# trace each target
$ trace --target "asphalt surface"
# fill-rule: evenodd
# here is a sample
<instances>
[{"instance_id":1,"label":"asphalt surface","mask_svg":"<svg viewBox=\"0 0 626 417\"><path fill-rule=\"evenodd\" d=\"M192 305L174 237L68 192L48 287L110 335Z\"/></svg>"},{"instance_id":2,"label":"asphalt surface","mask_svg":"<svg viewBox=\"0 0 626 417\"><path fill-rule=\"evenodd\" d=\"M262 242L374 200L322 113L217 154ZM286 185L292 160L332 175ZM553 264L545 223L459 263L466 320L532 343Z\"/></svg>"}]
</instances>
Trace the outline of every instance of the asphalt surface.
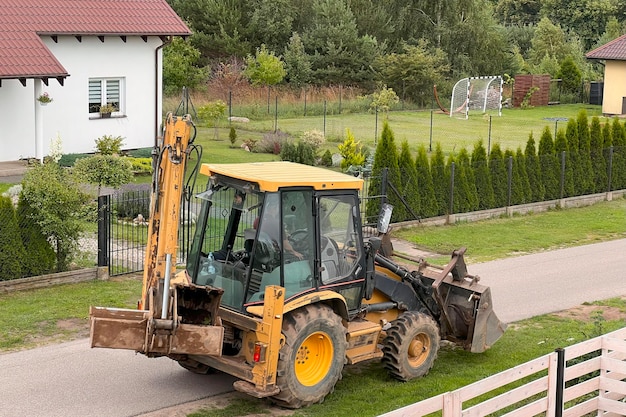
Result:
<instances>
[{"instance_id":1,"label":"asphalt surface","mask_svg":"<svg viewBox=\"0 0 626 417\"><path fill-rule=\"evenodd\" d=\"M233 378L222 374L201 376L190 373L168 358L150 359L132 352L103 349L90 349L88 340L81 340L8 354L0 355L0 417L74 416L121 417L137 415L231 391ZM469 265L469 273L480 275L482 284L490 286L495 310L502 321L509 322L574 307L586 301L601 300L626 294L626 239L477 264Z\"/></svg>"}]
</instances>

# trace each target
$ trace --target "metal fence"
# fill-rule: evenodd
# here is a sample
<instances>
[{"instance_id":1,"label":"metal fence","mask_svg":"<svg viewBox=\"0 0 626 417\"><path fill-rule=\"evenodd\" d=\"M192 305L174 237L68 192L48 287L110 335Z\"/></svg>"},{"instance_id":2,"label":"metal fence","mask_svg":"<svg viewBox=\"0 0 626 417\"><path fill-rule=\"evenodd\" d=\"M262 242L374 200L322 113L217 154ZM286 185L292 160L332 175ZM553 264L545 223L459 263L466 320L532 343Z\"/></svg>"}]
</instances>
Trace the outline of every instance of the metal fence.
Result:
<instances>
[{"instance_id":1,"label":"metal fence","mask_svg":"<svg viewBox=\"0 0 626 417\"><path fill-rule=\"evenodd\" d=\"M149 207L150 203L150 190L147 186L141 190L123 191L108 195L100 196L98 200L98 266L109 266L109 275L114 276L143 270L148 232ZM178 234L178 243L177 264L184 264L195 232L196 216L200 209L200 204L193 196L203 191L202 186L198 186L193 190L188 190L181 206L181 222ZM375 200L383 201L383 195L362 198L361 211L366 228L366 232L372 233L376 226L377 218L368 218L365 213L366 201ZM372 178L366 178L364 190L368 189L367 185Z\"/></svg>"}]
</instances>

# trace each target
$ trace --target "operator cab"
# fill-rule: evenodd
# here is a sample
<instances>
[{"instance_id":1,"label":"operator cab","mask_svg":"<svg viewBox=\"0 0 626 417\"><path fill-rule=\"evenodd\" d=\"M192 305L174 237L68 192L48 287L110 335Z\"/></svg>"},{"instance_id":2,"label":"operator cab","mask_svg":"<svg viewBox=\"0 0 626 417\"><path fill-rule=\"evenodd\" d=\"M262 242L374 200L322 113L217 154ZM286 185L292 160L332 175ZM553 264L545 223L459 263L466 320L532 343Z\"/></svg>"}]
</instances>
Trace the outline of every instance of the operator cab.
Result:
<instances>
[{"instance_id":1,"label":"operator cab","mask_svg":"<svg viewBox=\"0 0 626 417\"><path fill-rule=\"evenodd\" d=\"M262 190L265 184L253 183L236 178L213 174L206 191L196 196L202 201L194 238L187 264L187 271L193 283L200 286L209 286L224 289L221 306L245 312L248 307L262 304L265 286L278 284L286 289L285 300L329 287L345 296L349 310L357 309L363 296L363 279L365 263L359 206L358 189L329 189L317 190L315 186L288 186L269 191Z\"/></svg>"}]
</instances>

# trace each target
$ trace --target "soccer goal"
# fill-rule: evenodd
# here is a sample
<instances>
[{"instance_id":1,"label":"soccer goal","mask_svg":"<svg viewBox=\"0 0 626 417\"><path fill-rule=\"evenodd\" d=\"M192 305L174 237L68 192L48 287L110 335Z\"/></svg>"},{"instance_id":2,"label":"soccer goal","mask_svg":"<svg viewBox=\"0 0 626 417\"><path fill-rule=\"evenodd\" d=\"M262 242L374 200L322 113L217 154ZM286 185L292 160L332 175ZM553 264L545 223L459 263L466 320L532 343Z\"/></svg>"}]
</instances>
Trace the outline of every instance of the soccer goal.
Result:
<instances>
[{"instance_id":1,"label":"soccer goal","mask_svg":"<svg viewBox=\"0 0 626 417\"><path fill-rule=\"evenodd\" d=\"M497 110L499 116L501 116L502 102L502 91L503 81L501 76L482 76L465 78L458 81L453 88L451 101L450 116L455 117L463 116L467 119L470 111L478 111L484 113Z\"/></svg>"}]
</instances>

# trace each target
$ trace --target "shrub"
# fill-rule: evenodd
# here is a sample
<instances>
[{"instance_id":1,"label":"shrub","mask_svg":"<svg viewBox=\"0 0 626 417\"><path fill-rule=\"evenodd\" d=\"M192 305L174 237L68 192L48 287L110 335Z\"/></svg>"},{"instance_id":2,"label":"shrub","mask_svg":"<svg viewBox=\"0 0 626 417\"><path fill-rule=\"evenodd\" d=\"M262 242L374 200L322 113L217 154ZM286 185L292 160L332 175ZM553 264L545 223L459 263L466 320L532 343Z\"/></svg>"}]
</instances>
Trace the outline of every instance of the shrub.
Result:
<instances>
[{"instance_id":1,"label":"shrub","mask_svg":"<svg viewBox=\"0 0 626 417\"><path fill-rule=\"evenodd\" d=\"M131 164L131 169L133 173L138 174L152 174L152 158L138 157L128 157L124 159L127 159Z\"/></svg>"},{"instance_id":2,"label":"shrub","mask_svg":"<svg viewBox=\"0 0 626 417\"><path fill-rule=\"evenodd\" d=\"M121 148L123 144L123 138L120 136L103 135L103 136L95 140L96 147L96 151L102 155L119 155L121 152Z\"/></svg>"},{"instance_id":3,"label":"shrub","mask_svg":"<svg viewBox=\"0 0 626 417\"><path fill-rule=\"evenodd\" d=\"M150 195L149 184L141 184L134 188L130 187L125 190L124 195L125 199L116 199L116 203L113 207L113 210L118 218L133 219L139 214L148 220L150 212Z\"/></svg>"},{"instance_id":4,"label":"shrub","mask_svg":"<svg viewBox=\"0 0 626 417\"><path fill-rule=\"evenodd\" d=\"M74 153L72 154L65 154L61 156L58 162L58 164L62 167L73 167L75 163L78 159L85 158L91 156L88 154L84 154Z\"/></svg>"},{"instance_id":5,"label":"shrub","mask_svg":"<svg viewBox=\"0 0 626 417\"><path fill-rule=\"evenodd\" d=\"M230 127L229 135L229 139L231 144L231 147L234 147L237 137L237 135L236 131L234 127Z\"/></svg>"},{"instance_id":6,"label":"shrub","mask_svg":"<svg viewBox=\"0 0 626 417\"><path fill-rule=\"evenodd\" d=\"M56 271L61 272L67 270L79 237L85 226L79 214L82 208L89 199L88 195L82 191L79 182L64 169L55 163L48 163L41 165L35 166L26 173L23 180L23 197L36 212L35 217L43 233L54 245L57 257L56 262Z\"/></svg>"},{"instance_id":7,"label":"shrub","mask_svg":"<svg viewBox=\"0 0 626 417\"><path fill-rule=\"evenodd\" d=\"M268 133L264 134L262 139L258 142L254 148L251 148L251 151L262 153L268 153L272 154L277 155L281 154L282 147L284 143L291 140L291 136L288 134L279 130L274 133Z\"/></svg>"},{"instance_id":8,"label":"shrub","mask_svg":"<svg viewBox=\"0 0 626 417\"><path fill-rule=\"evenodd\" d=\"M302 142L313 147L316 151L320 146L324 144L325 138L323 132L313 129L315 130L305 131L300 138Z\"/></svg>"},{"instance_id":9,"label":"shrub","mask_svg":"<svg viewBox=\"0 0 626 417\"><path fill-rule=\"evenodd\" d=\"M23 272L25 276L37 276L52 272L54 270L56 255L52 247L43 233L40 226L36 221L36 212L24 198L20 197L18 204L17 217L21 239L26 252L23 262Z\"/></svg>"},{"instance_id":10,"label":"shrub","mask_svg":"<svg viewBox=\"0 0 626 417\"><path fill-rule=\"evenodd\" d=\"M320 161L320 165L328 167L332 166L333 163L332 159L332 155L331 151L327 149L323 155L322 156Z\"/></svg>"},{"instance_id":11,"label":"shrub","mask_svg":"<svg viewBox=\"0 0 626 417\"><path fill-rule=\"evenodd\" d=\"M141 148L127 151L124 153L130 157L137 158L152 158L152 152L153 148L151 147L147 147L149 148Z\"/></svg>"},{"instance_id":12,"label":"shrub","mask_svg":"<svg viewBox=\"0 0 626 417\"><path fill-rule=\"evenodd\" d=\"M342 144L338 145L338 150L342 157L341 168L345 170L351 166L360 166L364 164L366 156L365 155L362 147L359 141L356 141L350 129L346 129L346 138Z\"/></svg>"},{"instance_id":13,"label":"shrub","mask_svg":"<svg viewBox=\"0 0 626 417\"><path fill-rule=\"evenodd\" d=\"M10 198L1 196L0 197L0 280L9 280L23 277L23 271L22 264L26 255L20 236L19 229L14 208Z\"/></svg>"},{"instance_id":14,"label":"shrub","mask_svg":"<svg viewBox=\"0 0 626 417\"><path fill-rule=\"evenodd\" d=\"M128 159L113 155L101 154L103 155L94 155L90 157L78 160L74 167L75 174L81 179L87 182L98 186L98 195L102 186L118 188L132 180L132 165Z\"/></svg>"},{"instance_id":15,"label":"shrub","mask_svg":"<svg viewBox=\"0 0 626 417\"><path fill-rule=\"evenodd\" d=\"M282 160L294 162L309 165L315 165L316 159L315 150L312 145L299 141L296 145L292 142L288 141L283 144L282 149L280 155Z\"/></svg>"}]
</instances>

